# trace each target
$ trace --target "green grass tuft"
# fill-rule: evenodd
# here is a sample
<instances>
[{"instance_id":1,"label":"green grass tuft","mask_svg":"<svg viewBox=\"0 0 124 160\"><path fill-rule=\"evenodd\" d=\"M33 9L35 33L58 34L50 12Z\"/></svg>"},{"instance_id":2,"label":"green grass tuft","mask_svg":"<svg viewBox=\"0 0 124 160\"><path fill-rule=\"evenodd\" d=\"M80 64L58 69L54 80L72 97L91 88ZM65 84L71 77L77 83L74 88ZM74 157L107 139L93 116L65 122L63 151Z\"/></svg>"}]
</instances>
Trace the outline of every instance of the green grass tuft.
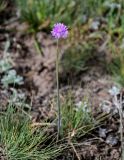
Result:
<instances>
[{"instance_id":1,"label":"green grass tuft","mask_svg":"<svg viewBox=\"0 0 124 160\"><path fill-rule=\"evenodd\" d=\"M75 74L80 72L83 71L87 70L89 66L88 65L89 60L92 59L93 59L93 53L95 48L94 48L92 44L90 44L86 43L82 44L78 43L80 44L75 44L70 46L65 52L62 58L61 62L61 66L63 69L64 74L67 73L75 73Z\"/></svg>"},{"instance_id":2,"label":"green grass tuft","mask_svg":"<svg viewBox=\"0 0 124 160\"><path fill-rule=\"evenodd\" d=\"M103 3L106 1L101 0L97 1L99 0L71 0L73 1L67 0L41 0L25 0L15 0L19 9L21 14L20 15L21 20L28 23L30 27L31 30L35 30L35 31L42 28L41 26L47 22L51 22L49 23L52 25L57 22L62 22L67 24L68 25L73 26L79 24L81 24L86 21L84 17L93 17L96 15L100 15L100 13L103 7ZM48 25L45 26L48 27ZM95 9L95 13L94 11Z\"/></svg>"},{"instance_id":3,"label":"green grass tuft","mask_svg":"<svg viewBox=\"0 0 124 160\"><path fill-rule=\"evenodd\" d=\"M56 147L55 143L54 145L45 145L46 142L49 138L50 137L46 135L43 128L41 129L32 128L31 126L31 122L29 118L17 111L16 111L11 107L10 106L6 112L6 113L0 115L0 145L1 143L4 147L6 156L9 160L44 160L55 159L59 154L61 149Z\"/></svg>"},{"instance_id":4,"label":"green grass tuft","mask_svg":"<svg viewBox=\"0 0 124 160\"><path fill-rule=\"evenodd\" d=\"M3 2L5 1L0 0L0 13L6 9L7 3L8 2Z\"/></svg>"},{"instance_id":5,"label":"green grass tuft","mask_svg":"<svg viewBox=\"0 0 124 160\"><path fill-rule=\"evenodd\" d=\"M87 99L85 99L78 105L75 104L72 99L73 99L73 96L72 98L70 94L68 97L66 97L64 102L62 103L61 110L62 119L61 124L61 134L63 137L67 137L69 136L71 138L78 138L86 134L90 131L95 127L95 121L92 114L91 109L90 107Z\"/></svg>"}]
</instances>

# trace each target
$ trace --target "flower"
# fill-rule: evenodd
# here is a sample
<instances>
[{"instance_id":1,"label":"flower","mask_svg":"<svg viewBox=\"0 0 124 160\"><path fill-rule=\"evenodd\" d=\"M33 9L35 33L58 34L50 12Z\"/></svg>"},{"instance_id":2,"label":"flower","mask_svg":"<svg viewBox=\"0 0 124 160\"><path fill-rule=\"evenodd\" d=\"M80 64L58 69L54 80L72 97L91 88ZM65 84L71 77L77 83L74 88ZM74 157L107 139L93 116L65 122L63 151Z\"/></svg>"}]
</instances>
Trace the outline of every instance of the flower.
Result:
<instances>
[{"instance_id":1,"label":"flower","mask_svg":"<svg viewBox=\"0 0 124 160\"><path fill-rule=\"evenodd\" d=\"M68 30L67 26L62 23L56 23L54 26L52 31L51 32L52 36L56 38L57 39L63 38L67 38L68 34Z\"/></svg>"}]
</instances>

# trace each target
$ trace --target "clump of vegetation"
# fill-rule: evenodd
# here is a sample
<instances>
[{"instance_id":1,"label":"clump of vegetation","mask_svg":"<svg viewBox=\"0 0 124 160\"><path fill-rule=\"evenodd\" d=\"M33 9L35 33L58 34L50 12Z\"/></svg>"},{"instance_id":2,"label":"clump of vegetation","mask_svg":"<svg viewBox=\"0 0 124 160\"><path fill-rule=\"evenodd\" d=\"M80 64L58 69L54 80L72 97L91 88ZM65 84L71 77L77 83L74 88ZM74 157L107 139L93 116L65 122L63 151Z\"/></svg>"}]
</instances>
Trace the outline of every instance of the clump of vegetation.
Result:
<instances>
[{"instance_id":1,"label":"clump of vegetation","mask_svg":"<svg viewBox=\"0 0 124 160\"><path fill-rule=\"evenodd\" d=\"M124 21L122 17L123 17L124 13L124 6L122 4L118 5L120 4L116 5L115 6L111 11L108 17L107 28L108 26L107 32L108 30L108 39L107 48L109 53L108 55L110 58L109 62L106 63L108 63L107 68L109 72L110 73L111 73L115 76L117 81L121 84L124 85L124 53L123 55L124 49L124 38L123 40L124 34L124 30L123 32L124 25Z\"/></svg>"},{"instance_id":2,"label":"clump of vegetation","mask_svg":"<svg viewBox=\"0 0 124 160\"><path fill-rule=\"evenodd\" d=\"M3 57L0 61L0 73L3 73L7 71L12 68L12 60L9 53L8 54L8 50L10 46L10 42L8 39L7 42L5 44L3 55Z\"/></svg>"},{"instance_id":3,"label":"clump of vegetation","mask_svg":"<svg viewBox=\"0 0 124 160\"><path fill-rule=\"evenodd\" d=\"M7 58L5 58L1 60L0 61L0 73L6 72L8 70L12 68L11 61L10 59L6 57Z\"/></svg>"},{"instance_id":4,"label":"clump of vegetation","mask_svg":"<svg viewBox=\"0 0 124 160\"><path fill-rule=\"evenodd\" d=\"M1 80L1 81L3 85L3 86L7 88L10 84L14 84L14 85L18 84L19 85L23 84L23 77L22 77L18 75L17 74L15 70L10 70L6 72L6 73Z\"/></svg>"},{"instance_id":5,"label":"clump of vegetation","mask_svg":"<svg viewBox=\"0 0 124 160\"><path fill-rule=\"evenodd\" d=\"M37 52L43 55L43 50L42 52L41 46L39 42L36 34L37 32L42 30L43 29L49 29L54 23L59 22L63 22L69 26L69 25L74 26L79 24L80 25L87 20L87 17L93 15L93 8L96 9L96 13L101 4L103 3L102 0L98 1L86 0L85 1L79 0L72 0L74 1L66 0L51 0L53 1L47 0L41 0L43 1L37 0L26 0L28 1L22 0L16 0L20 13L20 19L22 22L26 22L28 25L28 31L33 33L34 37L34 41ZM92 10L91 8L90 6L92 6ZM76 7L76 12L75 10Z\"/></svg>"},{"instance_id":6,"label":"clump of vegetation","mask_svg":"<svg viewBox=\"0 0 124 160\"><path fill-rule=\"evenodd\" d=\"M93 53L95 48L94 47L92 44L84 43L85 44L78 43L80 44L75 44L70 46L64 53L63 57L62 58L61 67L64 68L64 73L76 73L74 74L81 72L79 71L84 71L88 69L89 65L88 67L88 61L93 58L94 53Z\"/></svg>"},{"instance_id":7,"label":"clump of vegetation","mask_svg":"<svg viewBox=\"0 0 124 160\"><path fill-rule=\"evenodd\" d=\"M44 22L45 22L47 17L46 16L46 12L45 1L35 0L36 1L32 0L26 0L28 1L23 0L19 1L17 0L17 5L18 5L21 16L20 19L21 17L21 21L26 22L29 26L29 31L32 32L38 32L36 31L40 30L40 28Z\"/></svg>"},{"instance_id":8,"label":"clump of vegetation","mask_svg":"<svg viewBox=\"0 0 124 160\"><path fill-rule=\"evenodd\" d=\"M45 129L32 128L30 119L22 112L22 113L18 110L16 110L9 106L6 112L0 115L0 144L2 144L3 145L5 157L10 160L44 160L55 159L60 153L61 149L54 144L55 145L45 145L46 141L50 138L49 137L45 132Z\"/></svg>"},{"instance_id":9,"label":"clump of vegetation","mask_svg":"<svg viewBox=\"0 0 124 160\"><path fill-rule=\"evenodd\" d=\"M123 86L124 84L124 60L123 53L121 53L122 55L121 54L122 59L121 60L119 54L118 56L114 55L110 63L108 65L107 63L107 68L109 72L110 73L114 76L115 80Z\"/></svg>"},{"instance_id":10,"label":"clump of vegetation","mask_svg":"<svg viewBox=\"0 0 124 160\"><path fill-rule=\"evenodd\" d=\"M23 84L23 77L22 77L18 75L17 74L15 69L11 69L13 68L12 62L13 64L10 54L8 52L9 46L10 48L10 42L8 39L7 42L6 41L4 52L3 57L0 61L0 73L1 73L3 74L4 72L4 75L1 79L1 81L4 87L8 88L8 86L12 84L16 85L16 84L20 85Z\"/></svg>"},{"instance_id":11,"label":"clump of vegetation","mask_svg":"<svg viewBox=\"0 0 124 160\"><path fill-rule=\"evenodd\" d=\"M7 6L7 2L5 2L1 0L0 1L0 13L5 10L6 6Z\"/></svg>"},{"instance_id":12,"label":"clump of vegetation","mask_svg":"<svg viewBox=\"0 0 124 160\"><path fill-rule=\"evenodd\" d=\"M74 98L69 92L69 95L65 95L67 96L62 98L64 98L62 103L61 104L61 124L60 137L65 140L66 140L69 147L69 148L71 147L75 154L78 160L81 157L77 154L76 147L80 145L79 139L80 139L88 135L95 129L100 125L102 124L102 120L103 122L106 118L106 115L100 115L96 118L95 119L92 113L91 107L89 103L87 98L85 98L81 101L77 103L73 102Z\"/></svg>"},{"instance_id":13,"label":"clump of vegetation","mask_svg":"<svg viewBox=\"0 0 124 160\"><path fill-rule=\"evenodd\" d=\"M20 85L23 84L23 77L22 77L18 75L17 74L15 69L10 69L12 68L11 59L8 57L6 57L1 60L0 61L0 73L5 73L3 77L2 76L1 81L4 87L8 88L8 86L12 84L16 85L16 84Z\"/></svg>"},{"instance_id":14,"label":"clump of vegetation","mask_svg":"<svg viewBox=\"0 0 124 160\"><path fill-rule=\"evenodd\" d=\"M70 96L68 96L63 103L61 107L62 112L61 129L61 134L63 137L67 137L72 139L74 138L78 138L82 136L83 136L88 133L96 127L96 124L94 119L92 113L90 106L87 99L83 101L78 104L75 104L72 99L74 99Z\"/></svg>"},{"instance_id":15,"label":"clump of vegetation","mask_svg":"<svg viewBox=\"0 0 124 160\"><path fill-rule=\"evenodd\" d=\"M26 0L28 1L23 0L19 1L20 0L16 0L17 2L17 4L20 10L20 14L22 21L27 22L32 30L35 30L42 29L44 23L46 28L47 26L48 28L48 24L53 24L58 21L59 22L63 22L69 25L82 24L85 20L84 16L86 16L86 17L94 15L94 9L96 10L95 15L100 12L99 11L104 1L102 0L96 1L98 0L83 0L85 1L79 0L72 0L74 1L66 0L51 0L53 1L47 0L41 0L43 1L38 0L32 1L34 0ZM46 24L48 21L49 23ZM76 12L75 10L76 7Z\"/></svg>"}]
</instances>

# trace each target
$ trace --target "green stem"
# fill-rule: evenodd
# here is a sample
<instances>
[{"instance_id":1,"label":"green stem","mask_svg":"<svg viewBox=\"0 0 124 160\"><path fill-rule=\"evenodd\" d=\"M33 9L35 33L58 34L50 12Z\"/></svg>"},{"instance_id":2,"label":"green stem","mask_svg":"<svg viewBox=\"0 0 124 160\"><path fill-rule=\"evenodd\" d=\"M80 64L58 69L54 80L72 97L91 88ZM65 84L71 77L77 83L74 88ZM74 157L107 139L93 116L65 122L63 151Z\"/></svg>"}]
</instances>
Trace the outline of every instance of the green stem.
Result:
<instances>
[{"instance_id":1,"label":"green stem","mask_svg":"<svg viewBox=\"0 0 124 160\"><path fill-rule=\"evenodd\" d=\"M34 41L35 47L37 51L37 53L42 55L43 57L43 52L41 48L37 38L36 33L34 33Z\"/></svg>"},{"instance_id":2,"label":"green stem","mask_svg":"<svg viewBox=\"0 0 124 160\"><path fill-rule=\"evenodd\" d=\"M58 115L58 139L60 135L61 119L61 114L60 105L60 101L59 88L59 52L58 39L57 42L57 48L56 61L56 74L57 88L57 101Z\"/></svg>"}]
</instances>

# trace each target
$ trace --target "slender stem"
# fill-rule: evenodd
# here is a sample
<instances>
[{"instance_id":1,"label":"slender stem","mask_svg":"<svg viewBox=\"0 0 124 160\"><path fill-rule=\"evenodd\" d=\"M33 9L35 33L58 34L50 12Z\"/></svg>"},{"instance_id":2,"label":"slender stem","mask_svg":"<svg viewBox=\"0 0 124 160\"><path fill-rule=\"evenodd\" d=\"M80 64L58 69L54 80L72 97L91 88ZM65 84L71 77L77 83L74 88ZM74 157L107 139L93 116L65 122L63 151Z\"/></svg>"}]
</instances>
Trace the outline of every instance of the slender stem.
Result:
<instances>
[{"instance_id":1,"label":"slender stem","mask_svg":"<svg viewBox=\"0 0 124 160\"><path fill-rule=\"evenodd\" d=\"M119 109L118 107L120 119L120 134L121 148L121 160L124 160L124 156L123 145L123 122L122 109L122 94L120 94L120 97L119 102L116 95L115 96L115 101L118 105Z\"/></svg>"},{"instance_id":2,"label":"slender stem","mask_svg":"<svg viewBox=\"0 0 124 160\"><path fill-rule=\"evenodd\" d=\"M59 52L58 39L57 42L57 48L56 61L56 74L57 88L57 101L58 115L58 139L60 135L61 119L61 115L60 106L60 101L59 88Z\"/></svg>"},{"instance_id":3,"label":"slender stem","mask_svg":"<svg viewBox=\"0 0 124 160\"><path fill-rule=\"evenodd\" d=\"M122 111L123 113L122 108L122 94L120 94L120 101L119 105L120 103L119 107L120 121L120 132L121 144L121 148L122 152L121 155L121 159L124 160L124 156L123 145L123 120Z\"/></svg>"},{"instance_id":4,"label":"slender stem","mask_svg":"<svg viewBox=\"0 0 124 160\"><path fill-rule=\"evenodd\" d=\"M37 51L37 53L42 55L43 57L43 52L41 48L37 38L36 33L34 33L34 41L35 47Z\"/></svg>"}]
</instances>

